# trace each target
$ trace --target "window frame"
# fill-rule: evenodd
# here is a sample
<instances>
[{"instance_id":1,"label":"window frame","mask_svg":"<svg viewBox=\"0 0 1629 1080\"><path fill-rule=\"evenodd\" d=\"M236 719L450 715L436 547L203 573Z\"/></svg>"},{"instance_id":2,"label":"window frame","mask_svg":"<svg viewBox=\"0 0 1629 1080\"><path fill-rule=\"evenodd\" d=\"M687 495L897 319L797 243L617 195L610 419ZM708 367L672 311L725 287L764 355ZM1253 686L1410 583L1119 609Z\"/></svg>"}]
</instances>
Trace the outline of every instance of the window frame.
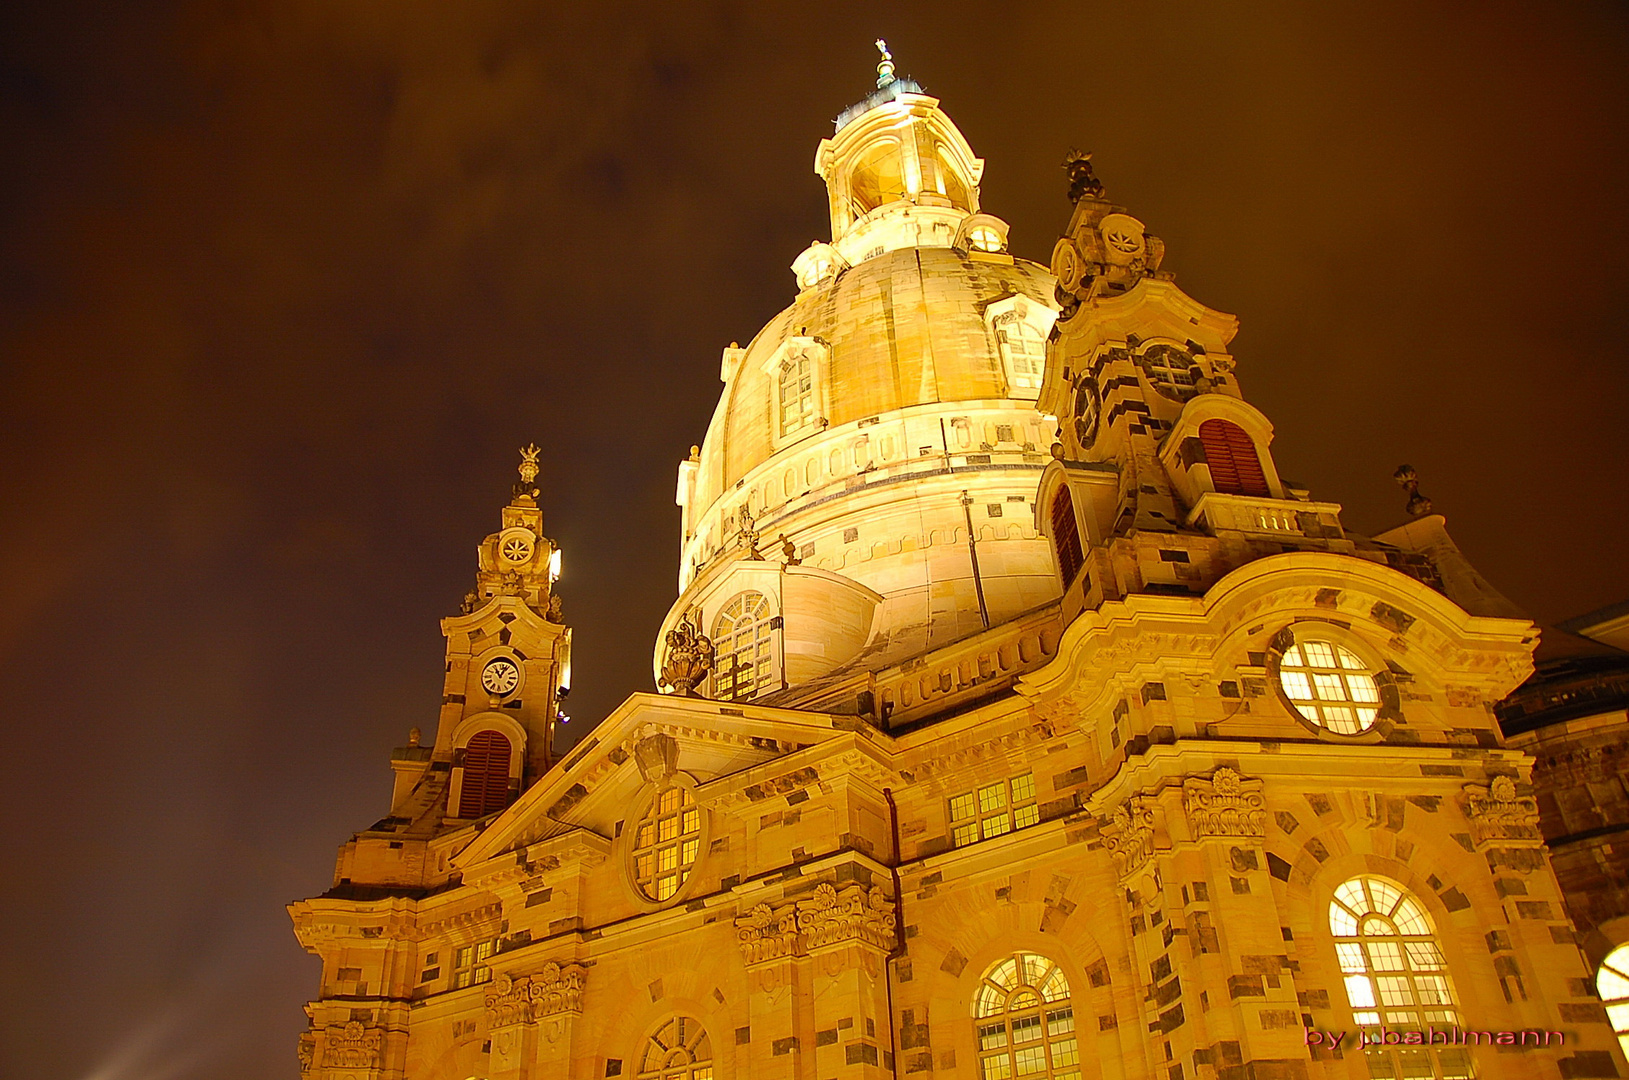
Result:
<instances>
[{"instance_id":1,"label":"window frame","mask_svg":"<svg viewBox=\"0 0 1629 1080\"><path fill-rule=\"evenodd\" d=\"M830 351L827 344L814 336L790 336L765 359L762 369L767 381L770 406L770 429L772 446L777 451L825 430L829 425L829 374ZM785 425L786 395L782 367L787 363L808 363L810 386L806 392L799 390L799 400L807 396L809 408L800 411L799 421L793 426Z\"/></svg>"},{"instance_id":2,"label":"window frame","mask_svg":"<svg viewBox=\"0 0 1629 1080\"><path fill-rule=\"evenodd\" d=\"M1462 1002L1456 990L1443 937L1421 894L1394 879L1362 871L1344 878L1330 893L1324 915L1346 1007L1354 1029L1379 1028L1408 1031L1463 1027ZM1461 1046L1380 1043L1363 1049L1367 1062L1382 1057L1389 1061L1387 1076L1416 1075L1406 1071L1404 1057L1417 1057L1430 1063L1433 1077L1443 1080L1472 1080L1476 1066ZM1434 991L1446 1000L1432 1002L1421 997L1421 978L1436 981ZM1361 912L1352 901L1354 884L1366 907ZM1413 1012L1418 1022L1398 1021L1393 1015ZM1364 932L1374 922L1384 924L1379 931ZM1396 918L1406 912L1409 923ZM1405 989L1407 1001L1397 997ZM1350 926L1343 930L1337 918Z\"/></svg>"},{"instance_id":3,"label":"window frame","mask_svg":"<svg viewBox=\"0 0 1629 1080\"><path fill-rule=\"evenodd\" d=\"M669 1016L659 1027L645 1035L636 1064L636 1080L715 1080L717 1070L706 1025L693 1017L683 1014ZM666 1045L660 1037L676 1027L678 1036L673 1045ZM681 1050L689 1060L677 1063L667 1060ZM687 1038L684 1029L687 1024L696 1026L696 1035ZM664 1060L653 1065L651 1058L653 1052L662 1054ZM698 1050L707 1056L698 1057Z\"/></svg>"},{"instance_id":4,"label":"window frame","mask_svg":"<svg viewBox=\"0 0 1629 1080\"><path fill-rule=\"evenodd\" d=\"M495 938L452 947L452 960L450 966L449 989L454 990L481 985L491 980L492 973L489 961L497 952Z\"/></svg>"},{"instance_id":5,"label":"window frame","mask_svg":"<svg viewBox=\"0 0 1629 1080\"><path fill-rule=\"evenodd\" d=\"M1267 651L1266 673L1273 692L1290 717L1302 726L1320 735L1347 740L1380 739L1389 725L1401 717L1400 698L1389 667L1373 646L1349 629L1312 617L1291 623L1274 635ZM1337 662L1341 652L1349 654L1362 664L1362 668L1325 668L1320 665L1289 665L1291 672L1364 674L1373 686L1376 700L1369 702L1356 699L1308 698L1301 701L1320 706L1319 717L1308 717L1284 683L1284 658L1292 648L1303 649L1309 643L1324 643L1335 649ZM1355 731L1343 731L1327 725L1321 716L1325 706L1373 709L1375 713L1366 725Z\"/></svg>"},{"instance_id":6,"label":"window frame","mask_svg":"<svg viewBox=\"0 0 1629 1080\"><path fill-rule=\"evenodd\" d=\"M1629 1058L1629 941L1613 947L1597 966L1593 985L1607 1015L1609 1023L1625 1056ZM1609 993L1608 974L1622 985L1614 988L1621 992Z\"/></svg>"},{"instance_id":7,"label":"window frame","mask_svg":"<svg viewBox=\"0 0 1629 1080\"><path fill-rule=\"evenodd\" d=\"M710 814L698 795L693 779L683 772L677 772L664 781L651 785L643 796L639 798L621 830L627 884L638 903L648 910L662 909L683 901L694 888L701 866L705 862L711 839ZM654 883L663 871L653 864L650 873L642 875L639 862L641 854L651 850L653 861L659 860L661 849L671 845L678 852L675 868L678 878L674 891L663 897L657 896L657 889L646 890L642 876ZM661 819L676 815L680 823L672 837L662 840L660 826ZM680 792L680 801L674 811L660 811L660 802L665 793ZM640 834L647 821L652 821L652 843L640 846ZM696 829L687 828L683 819L687 810L693 810L696 816ZM687 845L694 853L687 865L683 859Z\"/></svg>"},{"instance_id":8,"label":"window frame","mask_svg":"<svg viewBox=\"0 0 1629 1080\"><path fill-rule=\"evenodd\" d=\"M946 819L952 846L959 848L1031 827L1040 823L1039 805L1033 770L977 786L969 791L957 793L946 798ZM999 819L1002 827L987 830L985 826ZM1023 798L1018 795L1022 781L1024 790ZM1001 801L994 799L998 793ZM970 828L972 833L963 833Z\"/></svg>"},{"instance_id":9,"label":"window frame","mask_svg":"<svg viewBox=\"0 0 1629 1080\"><path fill-rule=\"evenodd\" d=\"M971 998L971 1030L975 1061L974 1074L983 1080L1082 1080L1080 1036L1073 985L1059 963L1041 953L1018 948L985 967ZM1020 1054L1029 1055L1029 1063L1040 1062L1041 1068L1021 1072ZM1005 1057L1005 1069L990 1070L985 1062ZM1002 984L1002 972L1010 966L1014 979L1011 987ZM1021 1042L1016 1039L1018 1023L1030 1037ZM1058 1057L1072 1054L1072 1059L1057 1061Z\"/></svg>"},{"instance_id":10,"label":"window frame","mask_svg":"<svg viewBox=\"0 0 1629 1080\"><path fill-rule=\"evenodd\" d=\"M711 623L711 637L715 650L711 675L713 696L717 700L739 701L748 700L765 690L773 688L776 681L775 620L776 616L768 594L757 589L743 589L729 597L714 613ZM745 631L739 622L747 613L735 617L729 635L732 647L727 647L720 627L730 609L738 603L747 604L749 597L758 597L754 606L762 615L755 615ZM750 684L743 693L739 673L743 669L734 662L746 650L757 654L761 649L763 653L761 658L755 655L751 666L753 673ZM739 642L748 629L752 635L743 647ZM726 661L732 665L726 678Z\"/></svg>"}]
</instances>

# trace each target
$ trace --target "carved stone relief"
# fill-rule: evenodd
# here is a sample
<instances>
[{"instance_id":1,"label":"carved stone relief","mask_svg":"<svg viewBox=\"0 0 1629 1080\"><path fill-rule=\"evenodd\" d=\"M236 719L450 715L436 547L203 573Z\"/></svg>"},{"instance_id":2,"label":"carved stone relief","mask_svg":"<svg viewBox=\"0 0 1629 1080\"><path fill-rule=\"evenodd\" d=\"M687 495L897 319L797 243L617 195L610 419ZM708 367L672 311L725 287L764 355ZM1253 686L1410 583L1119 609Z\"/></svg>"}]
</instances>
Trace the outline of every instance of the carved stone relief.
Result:
<instances>
[{"instance_id":1,"label":"carved stone relief","mask_svg":"<svg viewBox=\"0 0 1629 1080\"><path fill-rule=\"evenodd\" d=\"M499 973L485 996L488 1029L528 1023L561 1013L577 1013L581 1011L581 998L587 970L583 965L574 963L561 964L550 962L534 975L515 977Z\"/></svg>"},{"instance_id":2,"label":"carved stone relief","mask_svg":"<svg viewBox=\"0 0 1629 1080\"><path fill-rule=\"evenodd\" d=\"M1262 780L1244 778L1232 768L1220 767L1209 777L1190 777L1184 781L1184 806L1191 834L1196 839L1211 837L1264 838L1266 833L1266 807Z\"/></svg>"},{"instance_id":3,"label":"carved stone relief","mask_svg":"<svg viewBox=\"0 0 1629 1080\"><path fill-rule=\"evenodd\" d=\"M1102 830L1106 845L1117 866L1120 876L1124 878L1134 873L1146 863L1155 851L1155 818L1153 797L1133 795L1113 811L1110 821Z\"/></svg>"},{"instance_id":4,"label":"carved stone relief","mask_svg":"<svg viewBox=\"0 0 1629 1080\"><path fill-rule=\"evenodd\" d=\"M881 889L852 884L839 887L823 882L809 898L776 906L759 904L735 920L738 942L748 966L855 942L885 951L894 946L894 904Z\"/></svg>"},{"instance_id":5,"label":"carved stone relief","mask_svg":"<svg viewBox=\"0 0 1629 1080\"><path fill-rule=\"evenodd\" d=\"M1539 817L1536 798L1518 795L1514 780L1506 775L1493 778L1488 785L1468 784L1464 787L1464 807L1475 841L1479 843L1496 840L1538 842L1541 838L1538 826Z\"/></svg>"},{"instance_id":6,"label":"carved stone relief","mask_svg":"<svg viewBox=\"0 0 1629 1080\"><path fill-rule=\"evenodd\" d=\"M353 1020L343 1025L328 1027L322 1055L322 1063L325 1067L338 1068L379 1068L382 1064L384 1032L378 1028L365 1026L362 1022Z\"/></svg>"}]
</instances>

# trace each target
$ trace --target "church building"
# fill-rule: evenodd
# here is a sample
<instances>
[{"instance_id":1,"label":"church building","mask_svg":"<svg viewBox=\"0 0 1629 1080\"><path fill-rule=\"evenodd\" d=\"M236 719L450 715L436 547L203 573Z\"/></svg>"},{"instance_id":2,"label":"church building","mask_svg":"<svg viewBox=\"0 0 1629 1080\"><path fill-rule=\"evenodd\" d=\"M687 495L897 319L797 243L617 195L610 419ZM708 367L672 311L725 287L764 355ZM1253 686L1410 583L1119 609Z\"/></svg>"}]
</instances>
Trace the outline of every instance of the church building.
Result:
<instances>
[{"instance_id":1,"label":"church building","mask_svg":"<svg viewBox=\"0 0 1629 1080\"><path fill-rule=\"evenodd\" d=\"M1071 214L1047 267L1011 255L1007 224L981 206L983 164L935 98L896 70L885 48L875 91L842 113L813 158L829 194L831 234L793 259L796 295L750 342L722 350L718 408L678 472L679 592L653 646L654 691L633 693L561 759L551 749L570 675L571 635L554 592L560 555L545 534L535 446L479 555L474 590L446 620L445 686L434 731L394 750L388 812L342 845L331 888L289 907L300 943L323 961L298 1059L304 1080L932 1080L1303 1080L1629 1076L1614 1028L1629 1030L1628 608L1541 630L1467 563L1405 466L1403 524L1372 538L1346 528L1340 506L1283 478L1273 452L1273 422L1246 399L1249 360L1229 352L1238 322L1179 289L1158 238L1107 194L1085 154L1067 162Z\"/></svg>"}]
</instances>

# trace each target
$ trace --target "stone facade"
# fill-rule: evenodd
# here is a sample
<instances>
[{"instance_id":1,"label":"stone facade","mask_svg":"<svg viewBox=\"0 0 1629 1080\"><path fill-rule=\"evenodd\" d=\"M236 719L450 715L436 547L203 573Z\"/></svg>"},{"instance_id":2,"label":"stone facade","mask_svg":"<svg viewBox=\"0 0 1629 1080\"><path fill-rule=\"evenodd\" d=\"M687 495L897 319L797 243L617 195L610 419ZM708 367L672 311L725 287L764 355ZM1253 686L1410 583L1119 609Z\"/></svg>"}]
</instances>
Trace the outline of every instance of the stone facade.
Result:
<instances>
[{"instance_id":1,"label":"stone facade","mask_svg":"<svg viewBox=\"0 0 1629 1080\"><path fill-rule=\"evenodd\" d=\"M977 203L982 167L946 115L884 56L877 91L845 115L816 158L832 196L833 238L798 257L798 300L747 347L725 350L720 410L678 476L683 525L680 595L657 643L655 670L677 693L634 693L560 761L548 753L571 640L549 588L558 569L525 467L462 615L447 620L447 685L435 740L398 749L391 813L344 845L330 891L290 906L299 940L324 963L298 1059L307 1080L538 1080L542 1077L811 1080L897 1076L1098 1078L1583 1077L1619 1075L1625 1064L1591 980L1629 897L1607 834L1625 825L1622 707L1558 719L1532 659L1540 632L1469 568L1435 516L1368 539L1276 472L1269 421L1243 398L1229 346L1237 321L1184 295L1162 267L1163 245L1106 195L1084 157L1069 163L1074 212L1048 272L1006 252L1006 227ZM1512 721L1524 693L1545 723ZM1364 1049L1358 1029L1399 1040Z\"/></svg>"}]
</instances>

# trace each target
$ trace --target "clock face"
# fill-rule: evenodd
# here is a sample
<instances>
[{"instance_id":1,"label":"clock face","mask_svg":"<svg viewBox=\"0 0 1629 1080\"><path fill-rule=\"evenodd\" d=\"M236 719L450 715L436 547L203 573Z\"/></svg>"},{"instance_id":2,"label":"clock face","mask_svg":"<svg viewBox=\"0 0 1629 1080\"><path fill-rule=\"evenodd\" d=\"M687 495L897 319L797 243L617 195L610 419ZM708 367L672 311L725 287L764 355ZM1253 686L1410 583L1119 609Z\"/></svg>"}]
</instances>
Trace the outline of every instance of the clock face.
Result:
<instances>
[{"instance_id":1,"label":"clock face","mask_svg":"<svg viewBox=\"0 0 1629 1080\"><path fill-rule=\"evenodd\" d=\"M498 658L489 662L483 670L481 679L483 687L491 694L502 696L513 692L519 683L520 672L514 661L504 658Z\"/></svg>"}]
</instances>

